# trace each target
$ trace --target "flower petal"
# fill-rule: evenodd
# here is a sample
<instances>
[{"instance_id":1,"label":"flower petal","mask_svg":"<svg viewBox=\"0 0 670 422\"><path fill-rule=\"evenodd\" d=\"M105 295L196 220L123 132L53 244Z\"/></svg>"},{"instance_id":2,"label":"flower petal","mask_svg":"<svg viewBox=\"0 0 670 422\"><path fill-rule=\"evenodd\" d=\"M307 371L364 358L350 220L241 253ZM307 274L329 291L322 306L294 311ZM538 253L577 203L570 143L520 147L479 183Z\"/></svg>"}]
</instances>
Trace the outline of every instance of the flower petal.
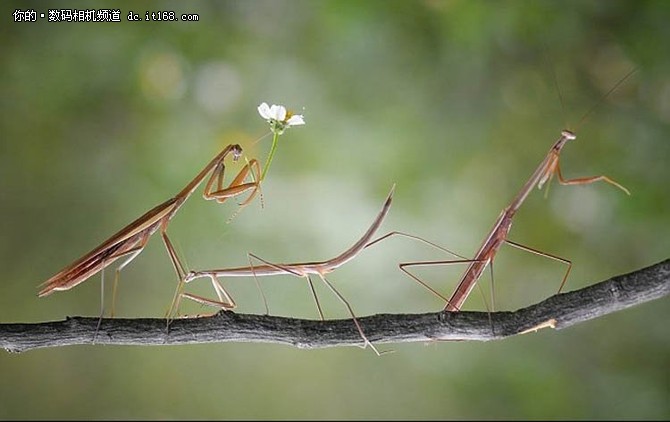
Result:
<instances>
[{"instance_id":1,"label":"flower petal","mask_svg":"<svg viewBox=\"0 0 670 422\"><path fill-rule=\"evenodd\" d=\"M271 110L267 103L263 102L262 104L258 106L258 111L261 116L262 117L267 120L269 120L272 118L271 114Z\"/></svg>"},{"instance_id":2,"label":"flower petal","mask_svg":"<svg viewBox=\"0 0 670 422\"><path fill-rule=\"evenodd\" d=\"M276 118L278 110L278 106L273 104L270 108L269 112L270 118L276 120Z\"/></svg>"},{"instance_id":3,"label":"flower petal","mask_svg":"<svg viewBox=\"0 0 670 422\"><path fill-rule=\"evenodd\" d=\"M303 125L305 124L304 120L303 115L292 115L286 122L286 124L290 126Z\"/></svg>"},{"instance_id":4,"label":"flower petal","mask_svg":"<svg viewBox=\"0 0 670 422\"><path fill-rule=\"evenodd\" d=\"M287 112L285 107L281 105L277 105L278 109L276 117L277 120L283 122L286 118L286 116Z\"/></svg>"}]
</instances>

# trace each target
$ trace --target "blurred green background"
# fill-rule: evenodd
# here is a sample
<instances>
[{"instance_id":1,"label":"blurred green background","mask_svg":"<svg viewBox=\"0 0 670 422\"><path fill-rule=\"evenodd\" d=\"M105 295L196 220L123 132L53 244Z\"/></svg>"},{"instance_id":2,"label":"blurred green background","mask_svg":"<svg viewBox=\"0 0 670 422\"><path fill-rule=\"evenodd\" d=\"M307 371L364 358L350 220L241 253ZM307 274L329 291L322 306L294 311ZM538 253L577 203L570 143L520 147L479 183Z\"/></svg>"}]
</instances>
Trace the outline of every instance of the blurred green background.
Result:
<instances>
[{"instance_id":1,"label":"blurred green background","mask_svg":"<svg viewBox=\"0 0 670 422\"><path fill-rule=\"evenodd\" d=\"M68 315L99 314L99 274L72 290L37 299L37 285L155 205L177 193L226 143L241 142L248 157L266 158L271 139L254 142L268 130L255 108L261 102L284 104L304 115L307 125L285 132L263 188L263 209L257 200L226 225L236 206L202 201L199 190L172 221L168 232L188 266L193 269L246 265L248 251L278 263L326 259L344 250L365 231L393 183L398 183L392 209L380 232L396 229L414 233L471 256L500 212L528 178L564 126L578 130L578 139L564 149L561 164L565 177L606 174L631 189L631 197L604 183L579 187L552 186L547 199L535 189L517 216L509 239L573 260L574 268L565 290L575 289L667 259L670 234L670 1L369 1L63 2L1 2L0 225L0 322L58 321ZM668 299L663 299L558 332L549 330L496 342L379 345L397 352L380 358L356 347L306 351L278 345L230 344L159 347L80 346L37 350L17 355L0 352L0 418L149 419L347 419L670 418L670 348ZM398 271L397 262L442 258L437 252L403 239L391 239L330 275L359 316L383 312L427 312L442 309L440 301ZM122 273L116 309L118 316L162 317L172 296L176 277L158 235ZM495 267L497 309L515 310L554 295L565 268L558 263L507 247L500 250ZM272 314L318 318L305 281L292 276L262 280ZM120 23L13 23L12 11L23 10L120 8ZM259 313L264 309L251 279L224 280L239 305L238 312ZM463 268L424 268L419 275L445 294L453 289ZM130 10L199 14L198 22L127 22ZM321 284L317 286L327 318L346 318L346 310ZM581 118L633 67L639 70L580 123ZM464 308L485 311L482 295L475 291ZM212 296L211 287L203 279L188 291ZM193 303L184 312L205 312Z\"/></svg>"}]
</instances>

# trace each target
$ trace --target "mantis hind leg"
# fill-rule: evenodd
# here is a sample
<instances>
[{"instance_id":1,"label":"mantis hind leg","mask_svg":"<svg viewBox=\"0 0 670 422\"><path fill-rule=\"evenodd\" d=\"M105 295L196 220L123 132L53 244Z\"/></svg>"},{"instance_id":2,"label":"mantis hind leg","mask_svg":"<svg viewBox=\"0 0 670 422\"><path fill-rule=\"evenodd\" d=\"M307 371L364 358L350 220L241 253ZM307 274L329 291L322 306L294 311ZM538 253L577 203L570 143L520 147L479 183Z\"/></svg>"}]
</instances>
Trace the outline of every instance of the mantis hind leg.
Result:
<instances>
[{"instance_id":1,"label":"mantis hind leg","mask_svg":"<svg viewBox=\"0 0 670 422\"><path fill-rule=\"evenodd\" d=\"M113 318L114 316L116 296L119 278L120 278L120 272L134 259L140 254L148 241L149 235L144 234L140 237L138 245L130 249L110 256L106 260L115 260L130 254L127 260L126 260L117 267L115 271L115 276L112 291L112 300L110 316ZM103 289L104 292L104 265L101 274ZM102 292L101 296L105 295ZM102 318L102 311L101 316Z\"/></svg>"},{"instance_id":2,"label":"mantis hind leg","mask_svg":"<svg viewBox=\"0 0 670 422\"><path fill-rule=\"evenodd\" d=\"M557 294L561 292L566 282L572 267L572 262L566 259L550 254L541 251L509 240L505 240L505 244L506 243L518 249L525 251L557 261L567 265L567 269L559 287Z\"/></svg>"},{"instance_id":3,"label":"mantis hind leg","mask_svg":"<svg viewBox=\"0 0 670 422\"><path fill-rule=\"evenodd\" d=\"M434 295L445 302L447 307L456 308L450 304L450 300L440 293L416 275L410 271L407 267L442 265L465 264L476 262L482 262L485 260L475 260L467 258L435 243L418 236L398 231L392 231L368 243L365 247L369 247L393 236L400 236L421 242L441 251L461 259L455 260L419 261L399 263L399 269L413 280L429 291Z\"/></svg>"},{"instance_id":4,"label":"mantis hind leg","mask_svg":"<svg viewBox=\"0 0 670 422\"><path fill-rule=\"evenodd\" d=\"M321 320L324 321L324 317L321 306L312 281L308 274L306 276L308 283L309 287L314 300Z\"/></svg>"},{"instance_id":5,"label":"mantis hind leg","mask_svg":"<svg viewBox=\"0 0 670 422\"><path fill-rule=\"evenodd\" d=\"M128 250L117 254L114 254L107 258L109 260L114 260L130 254L131 256L118 267L115 271L115 277L113 287L110 317L114 317L115 302L118 282L120 271L127 265L142 251L148 240L148 235L143 235L140 239L140 243L139 245ZM104 315L104 269L105 267L103 258L103 262L101 274L101 290L100 299L101 303L100 310L100 315L93 339L93 343L95 343Z\"/></svg>"},{"instance_id":6,"label":"mantis hind leg","mask_svg":"<svg viewBox=\"0 0 670 422\"><path fill-rule=\"evenodd\" d=\"M349 303L335 288L322 274L318 274L322 280L327 286L338 298L345 306L350 314L355 325L361 337L364 341L363 349L368 345L369 345L374 352L379 356L383 355L382 354L391 352L393 351L389 351L379 352L376 347L372 344L365 334L362 328L360 323L354 313L352 308Z\"/></svg>"},{"instance_id":7,"label":"mantis hind leg","mask_svg":"<svg viewBox=\"0 0 670 422\"><path fill-rule=\"evenodd\" d=\"M257 277L251 258L253 258L269 266L285 272L292 275L299 277L307 276L309 284L312 289L313 295L315 295L311 281L308 275L302 273L294 270L286 266L280 264L276 264L266 260L250 252L249 251L248 255L250 267L260 293L263 299L266 310L266 314L270 315L269 314L269 310L268 303ZM322 319L323 319L323 315L317 298L314 296L316 301L319 312Z\"/></svg>"},{"instance_id":8,"label":"mantis hind leg","mask_svg":"<svg viewBox=\"0 0 670 422\"><path fill-rule=\"evenodd\" d=\"M234 310L237 306L234 300L224 287L220 284L215 275L211 274L207 274L211 281L219 300L215 300L184 292L180 292L175 305L175 312L177 312L182 298L186 298L206 306L217 307L226 310ZM210 314L201 314L197 316L212 316L219 312L215 312ZM184 283L190 282L194 278L184 278Z\"/></svg>"},{"instance_id":9,"label":"mantis hind leg","mask_svg":"<svg viewBox=\"0 0 670 422\"><path fill-rule=\"evenodd\" d=\"M118 283L121 271L142 251L146 243L146 240L141 245L134 248L119 256L130 254L132 255L118 267L115 271L115 275L112 292L112 301L110 317L114 318L115 305Z\"/></svg>"}]
</instances>

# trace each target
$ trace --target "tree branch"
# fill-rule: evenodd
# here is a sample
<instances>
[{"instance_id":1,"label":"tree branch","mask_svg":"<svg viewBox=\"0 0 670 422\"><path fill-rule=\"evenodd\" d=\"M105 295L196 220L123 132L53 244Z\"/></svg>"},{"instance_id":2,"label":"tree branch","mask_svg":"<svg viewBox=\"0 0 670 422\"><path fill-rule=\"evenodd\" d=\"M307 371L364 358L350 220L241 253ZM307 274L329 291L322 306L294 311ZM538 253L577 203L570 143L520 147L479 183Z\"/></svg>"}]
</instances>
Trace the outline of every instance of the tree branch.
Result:
<instances>
[{"instance_id":1,"label":"tree branch","mask_svg":"<svg viewBox=\"0 0 670 422\"><path fill-rule=\"evenodd\" d=\"M96 336L96 329L100 320L96 317L69 317L62 321L35 323L0 324L0 346L10 352L21 352L38 348L85 344L145 345L166 345L223 342L255 342L288 344L301 348L319 348L362 344L361 338L351 319L322 321L229 312L223 311L211 317L187 318L171 321L168 328L165 319L155 318L128 319L116 318L103 318ZM417 314L380 314L358 318L369 340L375 343L389 343L440 340L496 340L546 327L560 329L666 296L670 293L670 258L657 264L622 275L579 290L553 296L537 304L512 312L440 312Z\"/></svg>"}]
</instances>

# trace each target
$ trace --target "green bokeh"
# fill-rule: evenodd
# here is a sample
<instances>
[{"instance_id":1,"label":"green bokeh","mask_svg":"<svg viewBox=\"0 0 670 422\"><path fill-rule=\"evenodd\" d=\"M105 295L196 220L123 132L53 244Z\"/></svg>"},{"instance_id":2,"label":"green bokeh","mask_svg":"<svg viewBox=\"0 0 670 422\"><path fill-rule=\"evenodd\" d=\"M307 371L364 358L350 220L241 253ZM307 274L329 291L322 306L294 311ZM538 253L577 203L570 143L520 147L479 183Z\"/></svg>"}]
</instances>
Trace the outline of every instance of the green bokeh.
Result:
<instances>
[{"instance_id":1,"label":"green bokeh","mask_svg":"<svg viewBox=\"0 0 670 422\"><path fill-rule=\"evenodd\" d=\"M579 138L565 148L561 163L565 177L606 174L631 189L631 197L606 184L577 187L552 186L547 199L535 190L517 215L510 239L572 260L568 291L667 259L670 230L670 3L666 1L369 1L63 2L2 2L0 38L0 262L3 273L0 304L1 322L34 322L99 313L99 275L72 290L37 299L37 285L155 205L175 194L228 142L241 142L248 156L265 160L270 138L254 143L268 128L255 111L259 102L282 103L305 115L306 125L283 134L262 197L226 225L236 207L204 202L197 193L171 222L169 233L190 269L245 265L247 251L282 262L324 259L343 251L366 229L393 183L398 184L393 207L382 229L410 231L468 255L474 252L500 211L528 178L564 126L576 130ZM303 351L284 346L233 344L143 348L86 346L39 350L17 355L0 353L0 418L153 419L349 419L670 418L670 337L665 323L670 316L667 298L558 332L548 330L499 342L392 345L397 352L380 358L356 348ZM381 312L423 312L439 310L441 302L397 271L397 262L440 258L437 252L394 238L330 275L360 316ZM120 316L162 316L174 291L175 276L158 237L122 272L117 311ZM497 309L521 308L555 293L564 270L560 264L504 247L495 263ZM263 280L273 314L310 318L318 317L305 282L294 277ZM12 22L15 8L47 13L47 9L121 9L122 23ZM243 312L263 312L252 280L225 281ZM143 17L146 10L199 14L198 22L127 22L131 9ZM420 274L442 292L452 290L463 268L434 268ZM328 318L347 317L342 305L322 286L317 286ZM639 70L606 99L605 93L632 68ZM479 293L466 302L467 309L486 309ZM205 283L190 290L212 295Z\"/></svg>"}]
</instances>

